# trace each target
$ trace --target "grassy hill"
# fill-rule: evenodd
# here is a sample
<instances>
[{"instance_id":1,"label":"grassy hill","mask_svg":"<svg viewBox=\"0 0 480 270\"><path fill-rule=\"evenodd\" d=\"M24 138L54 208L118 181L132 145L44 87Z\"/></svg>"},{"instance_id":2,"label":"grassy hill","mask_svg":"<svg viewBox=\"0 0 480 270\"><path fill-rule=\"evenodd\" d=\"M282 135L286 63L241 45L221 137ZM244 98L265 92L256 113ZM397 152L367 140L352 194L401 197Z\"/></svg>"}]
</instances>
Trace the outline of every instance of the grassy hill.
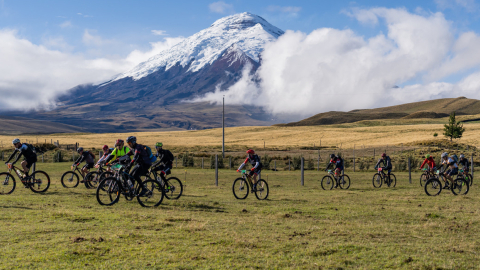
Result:
<instances>
[{"instance_id":1,"label":"grassy hill","mask_svg":"<svg viewBox=\"0 0 480 270\"><path fill-rule=\"evenodd\" d=\"M40 120L22 117L8 116L0 116L0 134L6 135L31 134L38 134L61 133L72 133L85 132L82 128L66 124L58 123L44 120Z\"/></svg>"},{"instance_id":2,"label":"grassy hill","mask_svg":"<svg viewBox=\"0 0 480 270\"><path fill-rule=\"evenodd\" d=\"M323 125L350 123L366 120L391 119L416 119L427 118L431 119L447 117L451 112L455 111L457 115L473 115L480 114L480 100L470 99L463 97L453 98L439 99L405 104L387 107L372 109L355 110L348 112L331 112L321 113L297 122L285 124L279 124L276 126L300 126Z\"/></svg>"}]
</instances>

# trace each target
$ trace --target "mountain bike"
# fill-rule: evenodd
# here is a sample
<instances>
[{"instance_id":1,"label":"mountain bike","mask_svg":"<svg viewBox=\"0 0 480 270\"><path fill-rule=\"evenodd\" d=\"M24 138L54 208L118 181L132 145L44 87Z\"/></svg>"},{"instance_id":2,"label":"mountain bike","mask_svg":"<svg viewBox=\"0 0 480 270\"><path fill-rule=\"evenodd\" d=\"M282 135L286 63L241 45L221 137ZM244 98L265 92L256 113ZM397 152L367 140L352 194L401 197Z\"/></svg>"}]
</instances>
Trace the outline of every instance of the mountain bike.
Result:
<instances>
[{"instance_id":1,"label":"mountain bike","mask_svg":"<svg viewBox=\"0 0 480 270\"><path fill-rule=\"evenodd\" d=\"M462 176L469 184L469 186L472 186L473 184L473 176L469 173L463 169L459 169L459 172L458 176Z\"/></svg>"},{"instance_id":2,"label":"mountain bike","mask_svg":"<svg viewBox=\"0 0 480 270\"><path fill-rule=\"evenodd\" d=\"M332 170L328 170L327 172L328 174L323 177L321 181L321 186L323 190L330 190L334 188L334 182L335 184L335 188L339 187L338 186L342 189L348 189L350 186L350 179L348 175L343 174L338 177L338 180L337 178Z\"/></svg>"},{"instance_id":3,"label":"mountain bike","mask_svg":"<svg viewBox=\"0 0 480 270\"><path fill-rule=\"evenodd\" d=\"M253 188L253 184L250 176L245 170L241 170L242 177L235 179L232 186L233 195L234 195L236 199L246 199L249 194L250 188L258 200L264 200L268 198L269 192L269 188L267 182L263 179L259 179L256 185L256 189Z\"/></svg>"},{"instance_id":4,"label":"mountain bike","mask_svg":"<svg viewBox=\"0 0 480 270\"><path fill-rule=\"evenodd\" d=\"M12 170L18 176L25 188L30 188L33 192L38 193L42 193L48 190L50 184L50 180L49 176L46 172L40 171L34 171L30 176L26 177L22 174L22 169L14 166L14 164L8 163L8 172L0 173L0 194L10 194L14 191L16 186L16 182L15 177L11 174Z\"/></svg>"},{"instance_id":5,"label":"mountain bike","mask_svg":"<svg viewBox=\"0 0 480 270\"><path fill-rule=\"evenodd\" d=\"M425 184L424 188L425 192L428 196L436 196L440 194L444 188L451 190L454 195L466 195L469 190L469 186L468 181L461 176L457 176L456 180L455 178L452 185L449 180L445 180L445 176L443 172L438 174L438 177L433 177L428 180ZM440 177L444 179L445 183L445 187L442 187L442 184L440 180Z\"/></svg>"},{"instance_id":6,"label":"mountain bike","mask_svg":"<svg viewBox=\"0 0 480 270\"><path fill-rule=\"evenodd\" d=\"M423 186L427 181L429 179L433 177L436 177L436 173L437 175L439 171L437 170L434 172L430 171L430 169L423 169L423 171L424 171L420 177L420 185Z\"/></svg>"},{"instance_id":7,"label":"mountain bike","mask_svg":"<svg viewBox=\"0 0 480 270\"><path fill-rule=\"evenodd\" d=\"M97 169L97 171L90 172L85 176L84 181L85 185L87 189L96 189L98 185L98 184L102 179L115 175L102 167L106 165L94 165Z\"/></svg>"},{"instance_id":8,"label":"mountain bike","mask_svg":"<svg viewBox=\"0 0 480 270\"><path fill-rule=\"evenodd\" d=\"M79 182L79 175L83 175L77 165L74 165L71 167L72 171L68 171L63 174L61 178L61 182L64 188L75 188L78 186ZM77 173L78 171L78 175Z\"/></svg>"},{"instance_id":9,"label":"mountain bike","mask_svg":"<svg viewBox=\"0 0 480 270\"><path fill-rule=\"evenodd\" d=\"M154 207L159 205L162 203L164 196L164 191L160 183L156 180L148 178L141 183L146 189L145 194L142 194L142 189L141 185L138 185L134 179L129 173L125 172L125 165L117 164L111 167L115 172L115 176L106 178L101 180L97 188L96 194L97 202L101 205L111 206L119 201L120 195L124 195L125 199L129 201L136 197L139 204L144 207Z\"/></svg>"},{"instance_id":10,"label":"mountain bike","mask_svg":"<svg viewBox=\"0 0 480 270\"><path fill-rule=\"evenodd\" d=\"M380 188L384 182L389 187L395 187L396 185L396 176L392 173L390 173L390 178L383 170L383 168L378 168L378 172L374 174L372 181L373 185L376 188Z\"/></svg>"},{"instance_id":11,"label":"mountain bike","mask_svg":"<svg viewBox=\"0 0 480 270\"><path fill-rule=\"evenodd\" d=\"M146 177L146 178L155 179L160 183L163 188L165 193L165 197L168 199L179 199L181 196L183 192L183 185L181 181L176 177L171 177L167 179L165 179L165 175L167 175L163 171L159 174L152 170L150 170Z\"/></svg>"}]
</instances>

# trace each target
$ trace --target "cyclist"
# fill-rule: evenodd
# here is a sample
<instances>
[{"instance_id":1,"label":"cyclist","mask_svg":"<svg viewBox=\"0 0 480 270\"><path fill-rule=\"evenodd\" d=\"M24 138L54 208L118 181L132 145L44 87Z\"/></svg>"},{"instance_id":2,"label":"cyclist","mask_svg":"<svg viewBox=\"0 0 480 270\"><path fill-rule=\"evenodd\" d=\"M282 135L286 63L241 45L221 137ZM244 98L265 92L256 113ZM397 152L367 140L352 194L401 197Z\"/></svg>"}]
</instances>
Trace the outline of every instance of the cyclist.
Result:
<instances>
[{"instance_id":1,"label":"cyclist","mask_svg":"<svg viewBox=\"0 0 480 270\"><path fill-rule=\"evenodd\" d=\"M115 161L119 161L118 159L127 155L127 154L130 150L128 147L124 146L124 141L118 138L115 144L115 147L112 152L104 161L107 165L110 165L111 164L111 160Z\"/></svg>"},{"instance_id":2,"label":"cyclist","mask_svg":"<svg viewBox=\"0 0 480 270\"><path fill-rule=\"evenodd\" d=\"M467 174L469 171L469 162L467 158L466 159L464 154L460 154L458 163L464 167L462 168L465 174Z\"/></svg>"},{"instance_id":3,"label":"cyclist","mask_svg":"<svg viewBox=\"0 0 480 270\"><path fill-rule=\"evenodd\" d=\"M15 148L14 152L12 154L4 164L8 165L10 160L18 153L17 158L10 164L12 165L16 163L20 158L23 154L24 158L24 159L21 163L23 169L25 174L25 178L29 178L29 172L30 168L33 164L37 162L37 155L33 146L29 144L24 143L22 144L18 138L17 138L12 141L12 142Z\"/></svg>"},{"instance_id":4,"label":"cyclist","mask_svg":"<svg viewBox=\"0 0 480 270\"><path fill-rule=\"evenodd\" d=\"M238 173L249 161L252 166L251 170L248 175L251 177L253 176L252 182L253 184L253 188L252 192L256 192L257 177L260 173L262 168L262 164L259 156L254 153L256 152L252 149L250 149L246 151L248 155L246 159L240 166L237 170Z\"/></svg>"},{"instance_id":5,"label":"cyclist","mask_svg":"<svg viewBox=\"0 0 480 270\"><path fill-rule=\"evenodd\" d=\"M380 166L380 163L383 163L382 169L384 172L387 171L387 174L390 179L390 174L393 167L391 161L390 157L385 154L387 153L383 153L375 166L375 170L376 169Z\"/></svg>"},{"instance_id":6,"label":"cyclist","mask_svg":"<svg viewBox=\"0 0 480 270\"><path fill-rule=\"evenodd\" d=\"M444 174L446 179L450 180L452 183L452 187L453 185L453 176L458 174L458 167L457 162L454 158L450 157L448 157L448 153L444 152L441 156L442 160L442 165L446 165L446 168L448 168L445 172ZM446 180L445 187L446 188L448 189L448 183Z\"/></svg>"},{"instance_id":7,"label":"cyclist","mask_svg":"<svg viewBox=\"0 0 480 270\"><path fill-rule=\"evenodd\" d=\"M331 159L325 170L326 172L332 164L335 164L335 176L338 180L339 178L341 173L344 168L344 163L342 158L333 154L331 154L330 157ZM337 187L337 183L336 182L335 188Z\"/></svg>"},{"instance_id":8,"label":"cyclist","mask_svg":"<svg viewBox=\"0 0 480 270\"><path fill-rule=\"evenodd\" d=\"M84 160L86 163L81 170L81 173L83 177L90 171L88 170L94 167L94 163L95 155L89 151L85 151L82 146L77 149L77 151L80 155L80 157L74 162L73 166L77 166L81 164ZM84 183L84 180L82 180L81 183Z\"/></svg>"},{"instance_id":9,"label":"cyclist","mask_svg":"<svg viewBox=\"0 0 480 270\"><path fill-rule=\"evenodd\" d=\"M133 158L127 166L126 171L130 171L131 167L135 164L133 168L130 173L131 175L137 182L142 188L142 190L139 196L144 196L148 190L144 187L140 177L147 175L148 171L152 164L147 148L140 144L137 144L135 136L129 136L126 141L131 150L126 154L129 156L133 156Z\"/></svg>"},{"instance_id":10,"label":"cyclist","mask_svg":"<svg viewBox=\"0 0 480 270\"><path fill-rule=\"evenodd\" d=\"M165 181L165 175L167 175L171 174L171 170L173 166L174 157L171 151L163 149L163 143L159 142L157 142L155 146L157 151L156 155L155 155L159 160L155 163L152 166L152 170L158 172L156 171L161 171L161 176Z\"/></svg>"},{"instance_id":11,"label":"cyclist","mask_svg":"<svg viewBox=\"0 0 480 270\"><path fill-rule=\"evenodd\" d=\"M428 171L432 173L434 173L436 170L436 166L435 162L433 158L430 154L426 154L425 156L425 160L423 162L420 167L420 171L425 165L425 163L428 167Z\"/></svg>"},{"instance_id":12,"label":"cyclist","mask_svg":"<svg viewBox=\"0 0 480 270\"><path fill-rule=\"evenodd\" d=\"M102 149L103 150L103 154L97 162L95 166L97 168L103 164L104 162L112 152L113 152L114 148L109 148L108 145L104 145Z\"/></svg>"}]
</instances>

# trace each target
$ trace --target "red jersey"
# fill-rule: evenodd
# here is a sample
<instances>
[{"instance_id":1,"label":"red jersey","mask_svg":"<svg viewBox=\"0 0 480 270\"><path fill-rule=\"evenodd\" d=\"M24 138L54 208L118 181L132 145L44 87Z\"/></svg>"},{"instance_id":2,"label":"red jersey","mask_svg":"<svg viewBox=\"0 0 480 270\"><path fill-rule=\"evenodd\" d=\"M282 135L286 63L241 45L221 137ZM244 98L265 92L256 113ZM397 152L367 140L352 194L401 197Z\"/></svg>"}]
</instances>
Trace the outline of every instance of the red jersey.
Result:
<instances>
[{"instance_id":1,"label":"red jersey","mask_svg":"<svg viewBox=\"0 0 480 270\"><path fill-rule=\"evenodd\" d=\"M429 158L424 160L424 161L420 167L421 168L423 168L426 163L429 167L429 168L433 168L437 166L436 165L434 161L433 157L429 157Z\"/></svg>"}]
</instances>

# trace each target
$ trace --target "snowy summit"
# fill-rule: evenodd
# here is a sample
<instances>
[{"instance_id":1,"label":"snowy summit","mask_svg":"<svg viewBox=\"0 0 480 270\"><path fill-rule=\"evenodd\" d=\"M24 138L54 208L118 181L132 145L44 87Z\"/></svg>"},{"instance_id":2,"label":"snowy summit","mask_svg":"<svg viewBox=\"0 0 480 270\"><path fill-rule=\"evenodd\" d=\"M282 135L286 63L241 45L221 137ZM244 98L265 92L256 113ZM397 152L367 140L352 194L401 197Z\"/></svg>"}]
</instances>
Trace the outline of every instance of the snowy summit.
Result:
<instances>
[{"instance_id":1,"label":"snowy summit","mask_svg":"<svg viewBox=\"0 0 480 270\"><path fill-rule=\"evenodd\" d=\"M137 66L131 70L116 77L112 81L123 79L121 78L132 77L135 81L157 71L161 68L169 69L178 64L184 67L190 64L188 71L193 72L198 71L207 65L211 65L217 59L232 49L238 51L238 56L242 52L253 60L259 63L259 55L263 49L266 43L276 40L284 31L272 25L259 16L246 12L245 13L237 14L222 18L213 23L210 27L199 32L191 36L169 49L162 52Z\"/></svg>"}]
</instances>

